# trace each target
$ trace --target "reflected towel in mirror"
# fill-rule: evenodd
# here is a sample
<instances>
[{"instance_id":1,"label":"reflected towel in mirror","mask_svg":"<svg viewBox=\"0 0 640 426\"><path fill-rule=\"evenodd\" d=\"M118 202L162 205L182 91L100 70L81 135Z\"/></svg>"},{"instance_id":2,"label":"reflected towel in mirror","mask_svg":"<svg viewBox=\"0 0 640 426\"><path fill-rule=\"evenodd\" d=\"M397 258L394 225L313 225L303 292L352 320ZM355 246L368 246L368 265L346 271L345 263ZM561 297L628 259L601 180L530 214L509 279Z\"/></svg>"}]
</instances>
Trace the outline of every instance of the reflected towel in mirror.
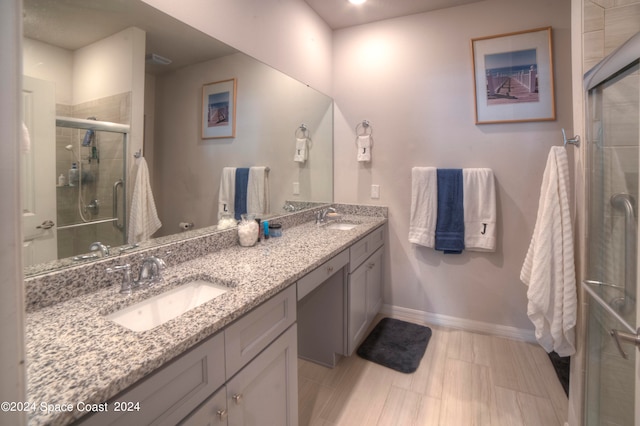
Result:
<instances>
[{"instance_id":1,"label":"reflected towel in mirror","mask_svg":"<svg viewBox=\"0 0 640 426\"><path fill-rule=\"evenodd\" d=\"M249 172L247 188L247 212L258 215L264 214L269 212L269 191L268 168L263 166L256 166L254 167L250 167Z\"/></svg>"},{"instance_id":2,"label":"reflected towel in mirror","mask_svg":"<svg viewBox=\"0 0 640 426\"><path fill-rule=\"evenodd\" d=\"M308 144L307 138L296 138L296 144L295 148L294 161L297 162L303 163L307 160Z\"/></svg>"},{"instance_id":3,"label":"reflected towel in mirror","mask_svg":"<svg viewBox=\"0 0 640 426\"><path fill-rule=\"evenodd\" d=\"M218 220L226 213L234 215L235 195L235 181L236 167L224 167L221 174L218 200Z\"/></svg>"},{"instance_id":4,"label":"reflected towel in mirror","mask_svg":"<svg viewBox=\"0 0 640 426\"><path fill-rule=\"evenodd\" d=\"M154 199L150 184L148 167L145 159L142 157L137 160L138 165L134 187L130 212L128 232L128 243L132 244L148 240L162 225L158 217Z\"/></svg>"}]
</instances>

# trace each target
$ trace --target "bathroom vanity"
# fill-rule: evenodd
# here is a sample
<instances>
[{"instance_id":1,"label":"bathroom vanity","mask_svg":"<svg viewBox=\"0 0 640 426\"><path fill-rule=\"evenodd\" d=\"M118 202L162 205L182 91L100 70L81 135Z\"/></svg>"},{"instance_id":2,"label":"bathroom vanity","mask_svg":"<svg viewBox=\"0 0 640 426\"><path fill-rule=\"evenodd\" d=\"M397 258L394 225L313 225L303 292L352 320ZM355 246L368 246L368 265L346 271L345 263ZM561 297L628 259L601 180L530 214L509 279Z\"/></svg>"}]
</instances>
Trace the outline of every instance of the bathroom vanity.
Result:
<instances>
[{"instance_id":1,"label":"bathroom vanity","mask_svg":"<svg viewBox=\"0 0 640 426\"><path fill-rule=\"evenodd\" d=\"M188 258L170 261L159 289L143 290L128 297L118 294L118 280L110 276L112 284L89 292L81 291L40 307L35 301L42 300L42 295L28 295L27 333L28 400L47 403L51 408L30 411L29 424L172 424L202 424L202 419L214 419L225 425L260 424L297 425L297 356L309 348L304 343L310 336L326 343L305 353L305 357L330 366L337 355L351 354L381 304L381 264L386 218L386 208L343 206L347 211L342 221L357 225L348 230L314 224L312 212L283 218L283 237L269 239L249 248L239 247L232 236L233 230L222 232L217 238L229 244L203 256L193 257L193 248L183 242L178 246ZM228 286L228 291L212 300L150 330L134 332L107 319L108 314L181 282L187 277L204 275ZM28 283L28 294L45 285L51 293L53 277ZM125 261L140 262L141 253L110 260L111 264ZM60 272L60 280L81 279L79 271ZM336 313L329 322L319 322L322 311ZM191 243L195 248L203 245L196 237ZM109 411L93 413L89 410L102 408ZM177 247L164 247L156 250L169 250Z\"/></svg>"}]
</instances>

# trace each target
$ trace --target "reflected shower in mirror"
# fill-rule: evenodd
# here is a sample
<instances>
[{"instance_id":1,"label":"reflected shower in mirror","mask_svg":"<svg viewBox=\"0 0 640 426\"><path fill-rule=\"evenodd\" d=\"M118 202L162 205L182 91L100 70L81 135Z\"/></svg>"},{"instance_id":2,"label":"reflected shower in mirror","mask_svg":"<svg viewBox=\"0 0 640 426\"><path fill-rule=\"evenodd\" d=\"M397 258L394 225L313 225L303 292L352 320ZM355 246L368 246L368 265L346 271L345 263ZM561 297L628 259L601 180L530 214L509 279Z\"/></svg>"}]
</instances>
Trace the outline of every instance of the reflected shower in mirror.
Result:
<instances>
[{"instance_id":1,"label":"reflected shower in mirror","mask_svg":"<svg viewBox=\"0 0 640 426\"><path fill-rule=\"evenodd\" d=\"M24 0L23 68L25 76L54 90L45 103L48 114L25 109L25 121L33 140L33 155L23 162L25 206L30 209L24 220L25 232L49 219L56 224L51 229L29 232L31 242L48 241L47 255L39 255L36 246L25 258L27 276L75 265L74 256L88 254L91 243L103 239L83 224L106 219L105 213L113 210L115 181L124 181L117 193L121 209L128 205L135 168L133 153L141 149L149 167L151 184L162 226L153 239L139 246L146 247L216 230L220 178L224 167L245 168L255 166L268 166L269 215L285 214L295 205L333 202L332 164L333 102L331 98L139 1L115 2L107 0ZM201 127L203 87L213 82L236 79L236 137L202 140ZM55 129L55 116L90 117L131 126L126 146L121 142L112 142L109 135L96 132L83 147L87 130ZM104 181L75 194L68 194L68 174L74 162L93 175L99 174ZM295 161L297 131L304 122L308 130L308 154L305 162ZM71 243L58 227L75 225L86 234ZM96 165L108 162L123 174L119 179ZM194 223L194 229L183 233L180 223ZM40 207L40 199L53 198L51 207ZM34 165L35 158L50 164L45 167ZM145 61L145 57L170 59L166 61ZM107 161L109 151L122 154ZM111 248L111 256L128 246ZM56 200L67 212L55 208ZM111 245L125 244L116 238ZM33 93L25 86L25 97ZM119 217L126 222L126 214L122 212ZM32 212L41 212L43 220Z\"/></svg>"}]
</instances>

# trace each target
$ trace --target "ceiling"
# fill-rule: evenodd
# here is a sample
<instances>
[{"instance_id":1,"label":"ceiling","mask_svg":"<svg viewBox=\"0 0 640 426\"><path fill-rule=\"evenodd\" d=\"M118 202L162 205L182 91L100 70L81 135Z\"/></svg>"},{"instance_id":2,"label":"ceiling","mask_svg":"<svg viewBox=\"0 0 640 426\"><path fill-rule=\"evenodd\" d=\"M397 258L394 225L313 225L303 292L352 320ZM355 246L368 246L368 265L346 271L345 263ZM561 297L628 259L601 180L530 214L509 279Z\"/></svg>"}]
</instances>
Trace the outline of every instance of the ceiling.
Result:
<instances>
[{"instance_id":1,"label":"ceiling","mask_svg":"<svg viewBox=\"0 0 640 426\"><path fill-rule=\"evenodd\" d=\"M147 64L146 72L154 74L173 70L188 64L201 62L234 53L236 50L140 1L123 0L23 0L23 25L25 37L41 41L67 50L74 51L132 26L138 27L146 32L146 53L154 53L173 60L171 64L166 66Z\"/></svg>"},{"instance_id":2,"label":"ceiling","mask_svg":"<svg viewBox=\"0 0 640 426\"><path fill-rule=\"evenodd\" d=\"M442 9L477 2L483 0L367 0L364 4L354 5L345 0L303 0L333 29L338 29L396 17Z\"/></svg>"}]
</instances>

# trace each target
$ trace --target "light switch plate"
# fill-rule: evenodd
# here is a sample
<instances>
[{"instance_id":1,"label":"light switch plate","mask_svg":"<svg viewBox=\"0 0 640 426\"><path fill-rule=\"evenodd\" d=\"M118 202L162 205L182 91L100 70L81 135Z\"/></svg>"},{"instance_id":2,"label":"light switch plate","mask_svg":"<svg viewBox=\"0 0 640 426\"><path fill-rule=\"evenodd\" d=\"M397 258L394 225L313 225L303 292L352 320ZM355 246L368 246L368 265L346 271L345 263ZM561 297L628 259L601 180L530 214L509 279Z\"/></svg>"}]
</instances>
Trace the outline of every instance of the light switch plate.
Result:
<instances>
[{"instance_id":1,"label":"light switch plate","mask_svg":"<svg viewBox=\"0 0 640 426\"><path fill-rule=\"evenodd\" d=\"M293 185L293 195L299 195L300 193L300 187L299 182L294 182Z\"/></svg>"},{"instance_id":2,"label":"light switch plate","mask_svg":"<svg viewBox=\"0 0 640 426\"><path fill-rule=\"evenodd\" d=\"M380 197L380 186L378 185L371 185L371 198L374 199L379 199Z\"/></svg>"}]
</instances>

